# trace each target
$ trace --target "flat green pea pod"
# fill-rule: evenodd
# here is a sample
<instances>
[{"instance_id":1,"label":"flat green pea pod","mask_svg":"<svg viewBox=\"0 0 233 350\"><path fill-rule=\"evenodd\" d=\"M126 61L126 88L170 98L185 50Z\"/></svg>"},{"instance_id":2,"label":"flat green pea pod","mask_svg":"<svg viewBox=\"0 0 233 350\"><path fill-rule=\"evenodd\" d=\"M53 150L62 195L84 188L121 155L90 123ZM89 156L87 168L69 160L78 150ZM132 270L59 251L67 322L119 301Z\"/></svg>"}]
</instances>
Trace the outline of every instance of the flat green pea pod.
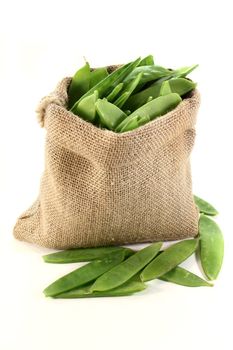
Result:
<instances>
[{"instance_id":1,"label":"flat green pea pod","mask_svg":"<svg viewBox=\"0 0 233 350\"><path fill-rule=\"evenodd\" d=\"M93 94L88 96L81 100L79 104L76 104L74 109L72 109L72 111L74 114L79 116L83 118L84 120L92 122L95 120L96 114L96 106L95 104L98 99L98 92L96 89Z\"/></svg>"},{"instance_id":2,"label":"flat green pea pod","mask_svg":"<svg viewBox=\"0 0 233 350\"><path fill-rule=\"evenodd\" d=\"M62 264L66 263L85 262L89 261L102 259L106 257L110 254L115 252L122 251L125 253L125 258L131 255L135 252L129 248L112 246L113 247L105 247L89 248L85 248L71 249L45 255L43 257L44 262L49 263L53 263Z\"/></svg>"},{"instance_id":3,"label":"flat green pea pod","mask_svg":"<svg viewBox=\"0 0 233 350\"><path fill-rule=\"evenodd\" d=\"M141 117L139 116L135 116L128 121L128 123L124 124L124 126L118 131L120 132L124 132L131 131L149 122L150 120L149 116L145 115Z\"/></svg>"},{"instance_id":4,"label":"flat green pea pod","mask_svg":"<svg viewBox=\"0 0 233 350\"><path fill-rule=\"evenodd\" d=\"M133 80L128 84L126 86L119 97L114 102L114 104L120 108L122 108L124 104L125 104L127 100L133 92L138 85L140 81L142 76L142 72L136 76L134 80Z\"/></svg>"},{"instance_id":5,"label":"flat green pea pod","mask_svg":"<svg viewBox=\"0 0 233 350\"><path fill-rule=\"evenodd\" d=\"M210 283L189 271L184 268L177 266L165 274L158 278L161 280L168 282L174 283L180 285L190 287L194 287L207 286L209 287L214 285Z\"/></svg>"},{"instance_id":6,"label":"flat green pea pod","mask_svg":"<svg viewBox=\"0 0 233 350\"><path fill-rule=\"evenodd\" d=\"M114 71L110 74L104 79L99 82L98 84L93 87L82 96L80 98L74 105L71 109L72 113L74 108L76 108L76 104L79 104L82 99L92 94L96 90L97 90L100 98L101 98L108 95L112 90L112 89L125 79L137 66L140 62L140 58L139 58L134 61L123 66L122 66Z\"/></svg>"},{"instance_id":7,"label":"flat green pea pod","mask_svg":"<svg viewBox=\"0 0 233 350\"><path fill-rule=\"evenodd\" d=\"M143 59L141 61L139 65L140 66L150 66L154 65L154 60L153 55L149 55L147 56Z\"/></svg>"},{"instance_id":8,"label":"flat green pea pod","mask_svg":"<svg viewBox=\"0 0 233 350\"><path fill-rule=\"evenodd\" d=\"M168 94L172 93L171 87L170 86L170 82L167 80L163 82L162 83L160 91L160 96L164 96Z\"/></svg>"},{"instance_id":9,"label":"flat green pea pod","mask_svg":"<svg viewBox=\"0 0 233 350\"><path fill-rule=\"evenodd\" d=\"M195 69L198 67L198 64L195 65L182 67L176 70L174 70L172 76L178 78L186 77L189 74Z\"/></svg>"},{"instance_id":10,"label":"flat green pea pod","mask_svg":"<svg viewBox=\"0 0 233 350\"><path fill-rule=\"evenodd\" d=\"M142 85L151 81L164 77L171 75L171 71L161 66L151 65L153 66L141 66L137 67L125 78L123 82L126 83L128 83L135 79L136 76L140 73L142 73L141 82L140 80L140 85Z\"/></svg>"},{"instance_id":11,"label":"flat green pea pod","mask_svg":"<svg viewBox=\"0 0 233 350\"><path fill-rule=\"evenodd\" d=\"M140 92L135 94L130 97L129 98L124 107L133 111L145 104L150 96L152 96L154 100L155 98L159 97L159 96L161 92L161 87L164 82L165 84L165 81L163 81L159 80L146 89L145 89ZM179 94L181 96L183 96L189 92L196 88L196 84L190 80L183 78L175 78L168 80L171 91L171 92Z\"/></svg>"},{"instance_id":12,"label":"flat green pea pod","mask_svg":"<svg viewBox=\"0 0 233 350\"><path fill-rule=\"evenodd\" d=\"M125 119L117 126L116 131L119 132L123 129L128 122L130 120L136 116L139 116L140 118L145 117L149 117L151 121L157 117L161 116L172 110L182 101L181 97L177 94L176 93L172 93L167 95L158 97L155 99L147 103L136 110Z\"/></svg>"},{"instance_id":13,"label":"flat green pea pod","mask_svg":"<svg viewBox=\"0 0 233 350\"><path fill-rule=\"evenodd\" d=\"M55 298L61 298L65 299L76 298L82 298L103 297L112 297L125 296L129 296L133 294L144 290L147 288L146 284L139 280L135 280L131 279L123 284L122 285L110 290L104 291L93 291L92 293L91 289L92 283L87 286L82 288L72 290L55 296Z\"/></svg>"},{"instance_id":14,"label":"flat green pea pod","mask_svg":"<svg viewBox=\"0 0 233 350\"><path fill-rule=\"evenodd\" d=\"M116 98L122 89L123 89L124 85L123 83L119 83L110 93L107 97L106 97L109 102L113 102Z\"/></svg>"},{"instance_id":15,"label":"flat green pea pod","mask_svg":"<svg viewBox=\"0 0 233 350\"><path fill-rule=\"evenodd\" d=\"M91 288L91 291L104 291L112 289L117 287L121 285L127 281L135 275L155 257L158 253L163 243L159 242L160 243L155 243L137 252L133 255L101 276L97 279Z\"/></svg>"},{"instance_id":16,"label":"flat green pea pod","mask_svg":"<svg viewBox=\"0 0 233 350\"><path fill-rule=\"evenodd\" d=\"M90 77L90 83L89 87L90 89L97 85L98 83L104 79L109 75L106 67L100 67L102 68L97 68L92 71L91 70Z\"/></svg>"},{"instance_id":17,"label":"flat green pea pod","mask_svg":"<svg viewBox=\"0 0 233 350\"><path fill-rule=\"evenodd\" d=\"M199 210L199 212L207 215L214 216L218 215L218 212L212 205L201 198L195 195L194 194L194 199L195 203Z\"/></svg>"},{"instance_id":18,"label":"flat green pea pod","mask_svg":"<svg viewBox=\"0 0 233 350\"><path fill-rule=\"evenodd\" d=\"M115 130L116 126L124 120L127 116L122 110L113 104L109 102L108 102L106 98L102 99L98 99L98 100L95 105L100 120L101 126L106 127L111 130Z\"/></svg>"},{"instance_id":19,"label":"flat green pea pod","mask_svg":"<svg viewBox=\"0 0 233 350\"><path fill-rule=\"evenodd\" d=\"M185 240L172 245L164 251L153 260L146 267L142 272L140 276L142 281L147 281L158 278L162 276L171 270L179 264L185 260L194 253L198 246L198 239L192 239L188 240Z\"/></svg>"},{"instance_id":20,"label":"flat green pea pod","mask_svg":"<svg viewBox=\"0 0 233 350\"><path fill-rule=\"evenodd\" d=\"M89 89L90 85L90 67L88 62L86 62L86 64L80 69L76 72L72 79L68 92L68 107L70 108L74 105L76 101L80 99L80 97L86 93Z\"/></svg>"},{"instance_id":21,"label":"flat green pea pod","mask_svg":"<svg viewBox=\"0 0 233 350\"><path fill-rule=\"evenodd\" d=\"M202 267L205 274L209 280L214 280L217 278L222 266L224 251L224 241L222 233L218 225L211 219L205 215L201 214L199 221L200 248L200 255Z\"/></svg>"},{"instance_id":22,"label":"flat green pea pod","mask_svg":"<svg viewBox=\"0 0 233 350\"><path fill-rule=\"evenodd\" d=\"M125 253L123 251L119 252L112 253L111 257L107 257L102 260L96 260L83 266L60 278L46 288L44 291L45 296L49 297L54 296L73 289L84 285L92 281L93 281L101 275L115 266L119 264L123 261L125 257Z\"/></svg>"}]
</instances>

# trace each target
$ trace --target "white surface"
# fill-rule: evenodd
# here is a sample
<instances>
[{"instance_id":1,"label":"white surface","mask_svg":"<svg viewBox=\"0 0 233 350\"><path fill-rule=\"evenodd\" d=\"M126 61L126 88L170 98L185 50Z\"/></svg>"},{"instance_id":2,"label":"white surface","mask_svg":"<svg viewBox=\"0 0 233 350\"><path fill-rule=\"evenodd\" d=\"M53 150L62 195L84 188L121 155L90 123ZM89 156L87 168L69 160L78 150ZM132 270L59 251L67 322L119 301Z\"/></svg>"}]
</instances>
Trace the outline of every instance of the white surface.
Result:
<instances>
[{"instance_id":1,"label":"white surface","mask_svg":"<svg viewBox=\"0 0 233 350\"><path fill-rule=\"evenodd\" d=\"M0 350L95 349L165 349L183 350L206 349L229 349L231 340L232 291L231 287L232 263L232 172L230 167L232 160L232 56L230 51L232 26L230 1L193 2L181 1L144 1L139 3L126 1L103 1L85 3L74 1L56 2L49 1L31 2L24 0L18 2L9 0L1 7L0 30L1 123L0 148L1 165L0 180L1 191L0 246L1 279L0 294ZM193 182L194 192L213 203L221 213L218 220L224 232L226 247L223 269L214 288L186 288L160 282L150 283L150 288L140 295L123 298L72 300L52 300L43 298L42 289L57 277L71 270L75 265L48 265L42 262L41 256L49 250L15 241L12 236L12 229L18 215L30 205L38 193L40 176L43 170L44 132L36 123L34 110L40 98L52 90L62 77L73 74L82 63L82 56L86 57L93 66L124 62L153 53L158 63L170 67L199 63L200 67L193 73L192 78L198 82L202 97L202 103L198 118L196 143L192 157ZM194 258L185 263L194 271L198 271Z\"/></svg>"}]
</instances>

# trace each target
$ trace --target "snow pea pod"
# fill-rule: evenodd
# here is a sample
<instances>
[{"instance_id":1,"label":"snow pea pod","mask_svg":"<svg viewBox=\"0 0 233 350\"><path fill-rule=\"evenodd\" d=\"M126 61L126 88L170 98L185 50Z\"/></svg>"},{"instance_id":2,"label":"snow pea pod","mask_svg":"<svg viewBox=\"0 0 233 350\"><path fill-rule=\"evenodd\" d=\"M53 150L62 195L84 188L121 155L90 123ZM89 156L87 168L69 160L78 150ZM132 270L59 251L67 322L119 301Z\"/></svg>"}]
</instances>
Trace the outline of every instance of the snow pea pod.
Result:
<instances>
[{"instance_id":1,"label":"snow pea pod","mask_svg":"<svg viewBox=\"0 0 233 350\"><path fill-rule=\"evenodd\" d=\"M136 76L134 80L133 80L128 84L127 84L125 88L122 92L120 96L118 97L116 101L114 101L114 104L120 108L122 108L124 104L125 104L127 100L133 92L138 85L140 81L142 76L142 72Z\"/></svg>"},{"instance_id":2,"label":"snow pea pod","mask_svg":"<svg viewBox=\"0 0 233 350\"><path fill-rule=\"evenodd\" d=\"M44 291L45 296L53 296L70 290L81 286L86 284L89 282L93 281L98 277L115 266L121 263L124 259L125 255L123 251L119 252L111 253L111 257L107 257L102 260L96 260L83 266L60 278L53 283L48 286Z\"/></svg>"},{"instance_id":3,"label":"snow pea pod","mask_svg":"<svg viewBox=\"0 0 233 350\"><path fill-rule=\"evenodd\" d=\"M125 253L125 257L131 255L135 252L129 248L114 246L112 247L105 247L89 248L85 248L71 249L57 252L46 255L43 256L43 260L47 263L58 263L58 264L81 262L85 262L89 261L102 259L110 254L115 252L122 251Z\"/></svg>"},{"instance_id":4,"label":"snow pea pod","mask_svg":"<svg viewBox=\"0 0 233 350\"><path fill-rule=\"evenodd\" d=\"M74 298L81 298L102 297L110 297L125 296L129 296L137 292L144 291L147 287L145 283L144 283L140 280L135 280L131 279L123 284L122 285L110 290L104 291L91 291L91 288L92 284L89 284L89 285L85 287L72 290L55 296L55 298L63 298L67 299Z\"/></svg>"},{"instance_id":5,"label":"snow pea pod","mask_svg":"<svg viewBox=\"0 0 233 350\"><path fill-rule=\"evenodd\" d=\"M158 278L161 280L165 281L170 282L184 286L191 287L209 286L213 286L214 285L206 281L200 277L187 270L186 269L179 266L177 266L165 274Z\"/></svg>"},{"instance_id":6,"label":"snow pea pod","mask_svg":"<svg viewBox=\"0 0 233 350\"><path fill-rule=\"evenodd\" d=\"M202 267L206 276L207 276L210 281L216 279L221 269L222 264L223 260L224 250L224 241L222 233L218 225L211 219L205 215L201 214L199 221L200 248L200 256Z\"/></svg>"},{"instance_id":7,"label":"snow pea pod","mask_svg":"<svg viewBox=\"0 0 233 350\"><path fill-rule=\"evenodd\" d=\"M196 65L182 67L176 70L174 70L172 76L178 78L186 77L189 74L195 69L198 67L198 64L194 64Z\"/></svg>"},{"instance_id":8,"label":"snow pea pod","mask_svg":"<svg viewBox=\"0 0 233 350\"><path fill-rule=\"evenodd\" d=\"M99 95L100 98L105 96L109 94L112 89L125 79L125 77L129 75L137 66L140 62L140 58L139 58L134 61L125 65L122 66L114 71L96 85L93 87L82 96L81 97L72 108L71 111L73 111L78 103L84 98L92 94L96 90L98 91Z\"/></svg>"},{"instance_id":9,"label":"snow pea pod","mask_svg":"<svg viewBox=\"0 0 233 350\"><path fill-rule=\"evenodd\" d=\"M130 96L125 105L125 108L130 109L132 112L146 103L148 98L152 96L154 100L155 98L159 97L162 84L165 82L160 80L159 80L146 89L142 90L142 91L131 96ZM195 83L190 80L183 78L176 78L168 80L170 88L173 93L176 93L182 96L194 89L195 89L196 85Z\"/></svg>"},{"instance_id":10,"label":"snow pea pod","mask_svg":"<svg viewBox=\"0 0 233 350\"><path fill-rule=\"evenodd\" d=\"M118 95L123 88L124 84L123 83L119 83L110 93L107 97L106 97L109 102L113 102L113 101Z\"/></svg>"},{"instance_id":11,"label":"snow pea pod","mask_svg":"<svg viewBox=\"0 0 233 350\"><path fill-rule=\"evenodd\" d=\"M93 87L108 76L109 75L106 67L100 67L102 68L97 68L92 71L91 70L90 77L90 84L89 88L91 89Z\"/></svg>"},{"instance_id":12,"label":"snow pea pod","mask_svg":"<svg viewBox=\"0 0 233 350\"><path fill-rule=\"evenodd\" d=\"M150 120L149 116L147 115L143 115L145 116L135 116L128 121L128 123L124 124L124 126L118 131L121 132L125 132L133 130L149 122Z\"/></svg>"},{"instance_id":13,"label":"snow pea pod","mask_svg":"<svg viewBox=\"0 0 233 350\"><path fill-rule=\"evenodd\" d=\"M160 91L160 96L162 96L172 93L172 91L170 85L169 80L167 80L163 82L162 83Z\"/></svg>"},{"instance_id":14,"label":"snow pea pod","mask_svg":"<svg viewBox=\"0 0 233 350\"><path fill-rule=\"evenodd\" d=\"M194 199L195 203L198 208L200 213L203 213L207 215L213 216L218 215L218 212L212 205L201 198L195 195L194 194Z\"/></svg>"},{"instance_id":15,"label":"snow pea pod","mask_svg":"<svg viewBox=\"0 0 233 350\"><path fill-rule=\"evenodd\" d=\"M137 252L133 255L98 278L95 282L91 288L91 291L104 291L112 289L117 287L121 285L135 275L155 257L158 253L163 243L159 242L150 245L143 249Z\"/></svg>"},{"instance_id":16,"label":"snow pea pod","mask_svg":"<svg viewBox=\"0 0 233 350\"><path fill-rule=\"evenodd\" d=\"M154 60L153 55L149 55L147 56L143 59L141 61L139 65L140 66L150 66L154 65Z\"/></svg>"},{"instance_id":17,"label":"snow pea pod","mask_svg":"<svg viewBox=\"0 0 233 350\"><path fill-rule=\"evenodd\" d=\"M145 117L149 117L151 121L152 120L157 117L161 116L165 114L176 107L182 100L180 96L178 94L174 93L170 93L170 94L163 96L158 97L155 99L147 103L136 110L125 119L117 126L116 131L118 132L123 129L128 122L128 121L132 119L136 116L139 116L140 118Z\"/></svg>"},{"instance_id":18,"label":"snow pea pod","mask_svg":"<svg viewBox=\"0 0 233 350\"><path fill-rule=\"evenodd\" d=\"M98 100L95 105L96 107L97 112L99 116L100 122L102 126L106 127L111 130L115 130L115 127L124 120L127 116L122 110L113 104L109 102L108 102L106 98L102 99L98 99Z\"/></svg>"},{"instance_id":19,"label":"snow pea pod","mask_svg":"<svg viewBox=\"0 0 233 350\"><path fill-rule=\"evenodd\" d=\"M85 120L93 122L95 120L96 112L96 108L95 104L98 99L98 92L96 89L93 94L86 97L79 102L81 103L75 104L74 110L73 108L72 112L76 115L77 115L81 117Z\"/></svg>"},{"instance_id":20,"label":"snow pea pod","mask_svg":"<svg viewBox=\"0 0 233 350\"><path fill-rule=\"evenodd\" d=\"M76 72L72 79L68 92L68 107L71 108L79 98L83 95L89 90L90 82L90 67L88 62L86 62L86 64Z\"/></svg>"},{"instance_id":21,"label":"snow pea pod","mask_svg":"<svg viewBox=\"0 0 233 350\"><path fill-rule=\"evenodd\" d=\"M157 79L171 75L171 71L161 66L151 65L153 66L141 66L137 67L128 75L126 77L123 81L124 83L128 83L133 80L134 80L137 75L142 72L142 76L141 78L140 85Z\"/></svg>"},{"instance_id":22,"label":"snow pea pod","mask_svg":"<svg viewBox=\"0 0 233 350\"><path fill-rule=\"evenodd\" d=\"M192 255L197 248L198 244L198 239L192 239L186 240L174 244L165 250L153 260L146 267L142 272L140 276L142 281L147 281L158 278L162 276L171 270L179 264L185 260L191 255Z\"/></svg>"}]
</instances>

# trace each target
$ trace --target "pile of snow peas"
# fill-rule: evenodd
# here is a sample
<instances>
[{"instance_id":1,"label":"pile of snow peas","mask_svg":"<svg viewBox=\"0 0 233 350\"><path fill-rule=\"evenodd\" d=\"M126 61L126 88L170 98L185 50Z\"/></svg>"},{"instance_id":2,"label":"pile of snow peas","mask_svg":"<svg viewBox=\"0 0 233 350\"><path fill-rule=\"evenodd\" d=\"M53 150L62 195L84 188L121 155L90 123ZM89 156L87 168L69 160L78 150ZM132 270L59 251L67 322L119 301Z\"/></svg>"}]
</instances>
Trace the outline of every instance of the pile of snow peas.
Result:
<instances>
[{"instance_id":1,"label":"pile of snow peas","mask_svg":"<svg viewBox=\"0 0 233 350\"><path fill-rule=\"evenodd\" d=\"M200 212L199 223L199 231L198 236L193 239L187 239L171 245L166 249L162 249L163 243L159 242L151 244L140 250L134 250L130 248L117 246L73 249L58 252L43 256L44 261L48 263L63 263L90 262L85 265L60 278L48 286L44 291L45 296L55 298L62 298L66 299L73 298L128 296L142 291L148 287L145 282L158 279L164 281L190 287L213 286L209 281L215 280L218 276L223 262L224 242L222 233L216 222L209 217L218 214L217 210L209 203L194 195L194 200ZM179 265L194 253L198 253L206 280Z\"/></svg>"},{"instance_id":2,"label":"pile of snow peas","mask_svg":"<svg viewBox=\"0 0 233 350\"><path fill-rule=\"evenodd\" d=\"M68 91L68 107L71 112L101 128L104 128L119 133L133 130L172 110L196 87L196 83L185 77L197 67L197 65L193 65L189 67L183 67L175 70L162 67L154 64L153 56L149 55L143 59L138 58L134 61L121 66L109 74L107 67L91 69L88 62L80 69L76 72L71 81Z\"/></svg>"}]
</instances>

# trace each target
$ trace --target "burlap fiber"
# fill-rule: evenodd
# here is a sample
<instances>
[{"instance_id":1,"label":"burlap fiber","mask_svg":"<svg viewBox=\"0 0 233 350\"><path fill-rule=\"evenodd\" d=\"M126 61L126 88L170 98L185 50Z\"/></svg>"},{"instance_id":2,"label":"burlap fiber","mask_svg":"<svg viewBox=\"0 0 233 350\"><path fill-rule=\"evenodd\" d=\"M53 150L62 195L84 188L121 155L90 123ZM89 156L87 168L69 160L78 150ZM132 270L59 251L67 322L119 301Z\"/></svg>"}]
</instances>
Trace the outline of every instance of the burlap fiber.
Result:
<instances>
[{"instance_id":1,"label":"burlap fiber","mask_svg":"<svg viewBox=\"0 0 233 350\"><path fill-rule=\"evenodd\" d=\"M67 110L67 90L72 78L64 78L53 93L41 100L37 111L40 124L46 127L45 162L45 169L41 179L39 196L30 208L19 217L14 228L14 235L17 239L52 248L63 249L78 247L90 247L145 242L175 240L196 236L198 229L198 212L193 200L190 167L190 155L194 142L196 117L200 99L198 91L194 91L171 112L133 131L121 134L99 128L85 121Z\"/></svg>"}]
</instances>

